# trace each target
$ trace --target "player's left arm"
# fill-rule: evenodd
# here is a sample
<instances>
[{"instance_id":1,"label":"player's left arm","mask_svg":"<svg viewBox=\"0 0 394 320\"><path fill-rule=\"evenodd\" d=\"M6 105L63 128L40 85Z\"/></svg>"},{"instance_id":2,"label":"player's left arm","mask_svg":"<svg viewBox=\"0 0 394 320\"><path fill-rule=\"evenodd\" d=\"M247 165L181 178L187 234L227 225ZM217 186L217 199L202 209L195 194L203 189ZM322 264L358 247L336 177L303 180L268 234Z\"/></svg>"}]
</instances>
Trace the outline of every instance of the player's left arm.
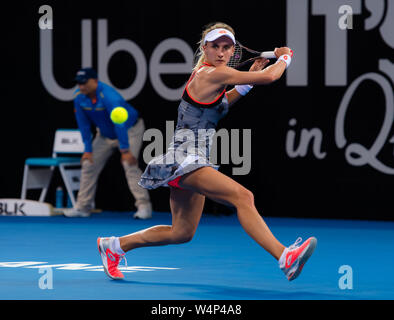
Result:
<instances>
[{"instance_id":1,"label":"player's left arm","mask_svg":"<svg viewBox=\"0 0 394 320\"><path fill-rule=\"evenodd\" d=\"M233 105L236 102L242 97L248 93L253 87L254 86L247 84L243 84L245 85L239 85L230 90L226 92L226 95L228 100L229 106ZM251 72L255 72L263 70L268 64L270 62L269 59L262 58L254 61L252 65L249 70Z\"/></svg>"}]
</instances>

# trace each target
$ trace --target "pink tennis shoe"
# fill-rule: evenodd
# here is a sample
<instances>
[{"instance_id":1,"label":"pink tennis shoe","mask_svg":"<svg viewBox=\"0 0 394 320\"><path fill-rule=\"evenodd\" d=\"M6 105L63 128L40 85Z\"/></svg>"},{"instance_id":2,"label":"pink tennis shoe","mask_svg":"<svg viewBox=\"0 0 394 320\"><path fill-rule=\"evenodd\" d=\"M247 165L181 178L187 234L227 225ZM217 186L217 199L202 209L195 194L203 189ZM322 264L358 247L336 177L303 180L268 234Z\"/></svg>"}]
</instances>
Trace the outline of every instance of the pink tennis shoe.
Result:
<instances>
[{"instance_id":1,"label":"pink tennis shoe","mask_svg":"<svg viewBox=\"0 0 394 320\"><path fill-rule=\"evenodd\" d=\"M120 262L123 258L125 259L124 254L120 255L116 253L111 250L111 244L112 238L98 238L97 241L98 249L102 260L103 268L104 266L104 271L110 278L115 280L124 279L124 275L122 273L118 268Z\"/></svg>"},{"instance_id":2,"label":"pink tennis shoe","mask_svg":"<svg viewBox=\"0 0 394 320\"><path fill-rule=\"evenodd\" d=\"M285 249L281 256L279 260L279 265L280 269L284 272L288 280L291 281L297 278L301 272L305 264L315 250L317 242L317 238L311 237L310 238L300 245L299 245L302 240L301 238L298 238L294 244Z\"/></svg>"}]
</instances>

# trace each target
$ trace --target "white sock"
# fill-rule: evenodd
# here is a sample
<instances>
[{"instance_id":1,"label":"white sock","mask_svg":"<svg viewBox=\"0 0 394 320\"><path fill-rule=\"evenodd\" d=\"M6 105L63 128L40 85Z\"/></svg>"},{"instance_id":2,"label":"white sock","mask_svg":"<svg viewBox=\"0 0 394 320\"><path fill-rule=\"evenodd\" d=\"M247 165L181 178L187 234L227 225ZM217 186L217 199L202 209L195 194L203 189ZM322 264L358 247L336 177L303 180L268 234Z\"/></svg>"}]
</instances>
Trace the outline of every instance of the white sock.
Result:
<instances>
[{"instance_id":1,"label":"white sock","mask_svg":"<svg viewBox=\"0 0 394 320\"><path fill-rule=\"evenodd\" d=\"M283 266L284 266L287 252L288 252L288 248L285 248L280 257L278 261L280 267Z\"/></svg>"},{"instance_id":2,"label":"white sock","mask_svg":"<svg viewBox=\"0 0 394 320\"><path fill-rule=\"evenodd\" d=\"M111 245L113 252L114 252L121 255L126 253L121 249L120 244L119 237L113 237L112 245Z\"/></svg>"}]
</instances>

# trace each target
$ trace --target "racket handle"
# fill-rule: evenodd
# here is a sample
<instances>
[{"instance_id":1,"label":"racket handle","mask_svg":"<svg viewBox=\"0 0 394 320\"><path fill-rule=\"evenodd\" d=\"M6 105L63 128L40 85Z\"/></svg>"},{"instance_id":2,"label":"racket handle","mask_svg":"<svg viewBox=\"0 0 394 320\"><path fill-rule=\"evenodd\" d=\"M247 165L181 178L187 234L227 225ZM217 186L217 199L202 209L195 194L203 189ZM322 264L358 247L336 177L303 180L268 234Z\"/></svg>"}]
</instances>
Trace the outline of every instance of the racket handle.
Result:
<instances>
[{"instance_id":1,"label":"racket handle","mask_svg":"<svg viewBox=\"0 0 394 320\"><path fill-rule=\"evenodd\" d=\"M262 57L269 59L275 59L277 58L274 52L275 51L266 51L264 52L263 52L259 55Z\"/></svg>"}]
</instances>

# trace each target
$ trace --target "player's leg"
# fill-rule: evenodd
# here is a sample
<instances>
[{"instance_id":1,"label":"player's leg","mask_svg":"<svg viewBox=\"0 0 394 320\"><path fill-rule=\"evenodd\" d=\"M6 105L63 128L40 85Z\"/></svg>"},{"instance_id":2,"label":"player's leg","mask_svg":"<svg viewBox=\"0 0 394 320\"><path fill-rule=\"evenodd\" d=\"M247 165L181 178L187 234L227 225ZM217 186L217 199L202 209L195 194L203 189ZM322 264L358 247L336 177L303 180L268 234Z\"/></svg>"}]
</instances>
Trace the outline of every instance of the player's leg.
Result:
<instances>
[{"instance_id":1,"label":"player's leg","mask_svg":"<svg viewBox=\"0 0 394 320\"><path fill-rule=\"evenodd\" d=\"M136 248L154 246L183 243L191 240L197 228L202 212L205 200L205 197L200 194L187 190L174 189L171 190L170 201L172 216L172 225L159 225L130 234L119 238L115 237L105 238L98 238L97 243L100 255L102 260L105 273L112 279L123 279L124 277L118 268L119 262L124 256L126 252Z\"/></svg>"},{"instance_id":2,"label":"player's leg","mask_svg":"<svg viewBox=\"0 0 394 320\"><path fill-rule=\"evenodd\" d=\"M287 278L291 281L298 277L306 262L312 254L316 246L317 241L315 237L311 237L302 243L300 238L292 245L286 248L274 237L255 207L254 202L253 194L241 185L236 182L232 179L210 167L204 167L184 176L180 179L179 184L182 187L202 194L216 201L234 206L237 210L237 214L240 222L245 231L259 244L278 260L280 269L284 272Z\"/></svg>"},{"instance_id":3,"label":"player's leg","mask_svg":"<svg viewBox=\"0 0 394 320\"><path fill-rule=\"evenodd\" d=\"M172 216L172 225L159 225L124 236L119 238L119 243L121 248L124 252L141 247L165 245L182 243L190 241L193 237L199 223L203 209L205 200L204 196L198 193L188 190L182 190L171 187L170 204Z\"/></svg>"},{"instance_id":4,"label":"player's leg","mask_svg":"<svg viewBox=\"0 0 394 320\"><path fill-rule=\"evenodd\" d=\"M255 207L253 193L229 177L221 173L210 167L204 167L182 177L179 183L181 187L193 191L200 193L213 200L236 208L239 221L244 229L253 239L273 256L278 260L285 248L274 236Z\"/></svg>"}]
</instances>

